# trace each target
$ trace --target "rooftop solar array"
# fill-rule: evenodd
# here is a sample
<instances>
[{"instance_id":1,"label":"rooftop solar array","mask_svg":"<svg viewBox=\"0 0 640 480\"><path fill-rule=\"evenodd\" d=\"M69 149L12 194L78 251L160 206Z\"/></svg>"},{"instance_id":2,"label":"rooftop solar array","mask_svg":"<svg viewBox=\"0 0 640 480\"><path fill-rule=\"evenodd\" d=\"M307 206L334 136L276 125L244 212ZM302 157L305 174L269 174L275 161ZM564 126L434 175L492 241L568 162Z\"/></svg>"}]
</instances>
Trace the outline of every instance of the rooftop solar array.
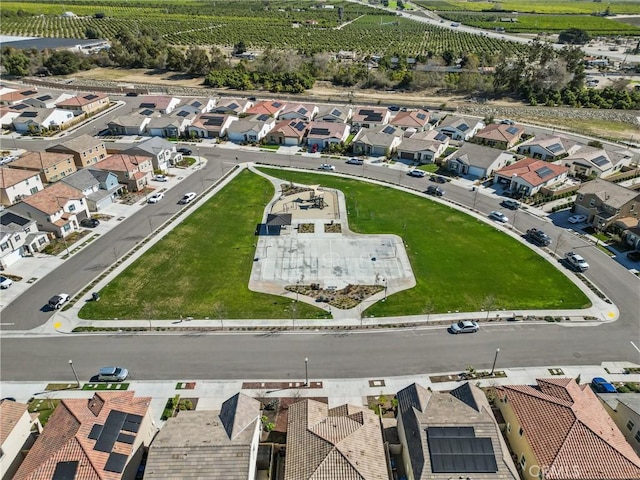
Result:
<instances>
[{"instance_id":1,"label":"rooftop solar array","mask_svg":"<svg viewBox=\"0 0 640 480\"><path fill-rule=\"evenodd\" d=\"M272 105L277 108L280 108L282 105L282 103L278 102L273 102Z\"/></svg>"},{"instance_id":2,"label":"rooftop solar array","mask_svg":"<svg viewBox=\"0 0 640 480\"><path fill-rule=\"evenodd\" d=\"M297 110L297 113L299 113L303 115L307 114L308 112L307 108L301 107Z\"/></svg>"},{"instance_id":3,"label":"rooftop solar array","mask_svg":"<svg viewBox=\"0 0 640 480\"><path fill-rule=\"evenodd\" d=\"M480 438L476 437L473 427L428 427L427 434L432 473L496 473L498 469L491 438L486 437Z\"/></svg>"},{"instance_id":4,"label":"rooftop solar array","mask_svg":"<svg viewBox=\"0 0 640 480\"><path fill-rule=\"evenodd\" d=\"M52 478L52 480L74 480L75 478L78 465L79 461L68 461L66 462L58 462L54 471Z\"/></svg>"},{"instance_id":5,"label":"rooftop solar array","mask_svg":"<svg viewBox=\"0 0 640 480\"><path fill-rule=\"evenodd\" d=\"M544 178L548 176L553 175L553 170L546 166L544 166L534 171L540 178Z\"/></svg>"},{"instance_id":6,"label":"rooftop solar array","mask_svg":"<svg viewBox=\"0 0 640 480\"><path fill-rule=\"evenodd\" d=\"M178 111L177 116L181 117L185 117L191 114L189 113L191 112L185 111L187 110L183 110L179 112Z\"/></svg>"},{"instance_id":7,"label":"rooftop solar array","mask_svg":"<svg viewBox=\"0 0 640 480\"><path fill-rule=\"evenodd\" d=\"M94 424L88 436L89 439L97 440L99 438L103 428L103 425L99 424Z\"/></svg>"},{"instance_id":8,"label":"rooftop solar array","mask_svg":"<svg viewBox=\"0 0 640 480\"><path fill-rule=\"evenodd\" d=\"M395 128L391 126L386 126L382 131L382 133L390 134L394 134L396 130Z\"/></svg>"},{"instance_id":9,"label":"rooftop solar array","mask_svg":"<svg viewBox=\"0 0 640 480\"><path fill-rule=\"evenodd\" d=\"M295 126L294 128L300 132L301 132L306 129L307 125L303 122L298 122Z\"/></svg>"},{"instance_id":10,"label":"rooftop solar array","mask_svg":"<svg viewBox=\"0 0 640 480\"><path fill-rule=\"evenodd\" d=\"M139 415L133 414L128 414L126 419L121 429L128 432L136 433L139 431L140 425L143 419L143 417Z\"/></svg>"},{"instance_id":11,"label":"rooftop solar array","mask_svg":"<svg viewBox=\"0 0 640 480\"><path fill-rule=\"evenodd\" d=\"M27 112L23 112L20 116L22 117L33 118L37 117L37 112L34 112L31 111Z\"/></svg>"},{"instance_id":12,"label":"rooftop solar array","mask_svg":"<svg viewBox=\"0 0 640 480\"><path fill-rule=\"evenodd\" d=\"M222 125L224 121L224 117L220 116L208 116L202 118L205 120L204 124L208 126L220 126Z\"/></svg>"},{"instance_id":13,"label":"rooftop solar array","mask_svg":"<svg viewBox=\"0 0 640 480\"><path fill-rule=\"evenodd\" d=\"M467 131L470 128L469 125L465 124L466 123L461 123L461 124L457 126L457 129L463 132Z\"/></svg>"},{"instance_id":14,"label":"rooftop solar array","mask_svg":"<svg viewBox=\"0 0 640 480\"><path fill-rule=\"evenodd\" d=\"M556 153L562 150L563 150L563 146L559 143L555 143L551 145L546 148L553 153Z\"/></svg>"},{"instance_id":15,"label":"rooftop solar array","mask_svg":"<svg viewBox=\"0 0 640 480\"><path fill-rule=\"evenodd\" d=\"M120 442L128 444L133 444L135 440L135 435L131 435L124 433L120 433L117 439L118 442Z\"/></svg>"},{"instance_id":16,"label":"rooftop solar array","mask_svg":"<svg viewBox=\"0 0 640 480\"><path fill-rule=\"evenodd\" d=\"M449 138L448 136L442 133L438 133L435 137L435 140L443 142Z\"/></svg>"},{"instance_id":17,"label":"rooftop solar array","mask_svg":"<svg viewBox=\"0 0 640 480\"><path fill-rule=\"evenodd\" d=\"M151 115L155 112L154 111L149 109L144 109L146 110L143 110L139 113L146 116Z\"/></svg>"},{"instance_id":18,"label":"rooftop solar array","mask_svg":"<svg viewBox=\"0 0 640 480\"><path fill-rule=\"evenodd\" d=\"M270 117L270 116L266 114L262 114L257 117L257 120L262 121L267 121Z\"/></svg>"},{"instance_id":19,"label":"rooftop solar array","mask_svg":"<svg viewBox=\"0 0 640 480\"><path fill-rule=\"evenodd\" d=\"M111 452L121 430L127 416L126 412L121 412L113 409L109 414L101 432L94 447L94 450L109 453Z\"/></svg>"},{"instance_id":20,"label":"rooftop solar array","mask_svg":"<svg viewBox=\"0 0 640 480\"><path fill-rule=\"evenodd\" d=\"M598 166L603 166L609 163L609 161L604 155L600 155L592 160L592 162Z\"/></svg>"},{"instance_id":21,"label":"rooftop solar array","mask_svg":"<svg viewBox=\"0 0 640 480\"><path fill-rule=\"evenodd\" d=\"M194 101L189 105L191 105L197 108L202 106L203 104L200 102L196 100Z\"/></svg>"},{"instance_id":22,"label":"rooftop solar array","mask_svg":"<svg viewBox=\"0 0 640 480\"><path fill-rule=\"evenodd\" d=\"M140 108L155 108L156 106L156 104L154 103L148 103L144 102L140 104Z\"/></svg>"},{"instance_id":23,"label":"rooftop solar array","mask_svg":"<svg viewBox=\"0 0 640 480\"><path fill-rule=\"evenodd\" d=\"M117 473L122 473L126 464L128 457L129 456L121 454L115 453L111 453L108 458L104 468L105 472L106 471Z\"/></svg>"},{"instance_id":24,"label":"rooftop solar array","mask_svg":"<svg viewBox=\"0 0 640 480\"><path fill-rule=\"evenodd\" d=\"M331 112L331 116L332 115L339 117L341 114L341 112L339 110L335 109Z\"/></svg>"},{"instance_id":25,"label":"rooftop solar array","mask_svg":"<svg viewBox=\"0 0 640 480\"><path fill-rule=\"evenodd\" d=\"M330 134L330 131L326 128L315 127L310 130L309 135L311 136L316 135L321 136L325 136Z\"/></svg>"},{"instance_id":26,"label":"rooftop solar array","mask_svg":"<svg viewBox=\"0 0 640 480\"><path fill-rule=\"evenodd\" d=\"M29 105L20 103L20 104L15 105L11 107L12 109L17 111L22 110L26 108L29 108Z\"/></svg>"},{"instance_id":27,"label":"rooftop solar array","mask_svg":"<svg viewBox=\"0 0 640 480\"><path fill-rule=\"evenodd\" d=\"M50 95L44 95L36 98L38 99L36 100L42 101L51 100L52 98L52 96Z\"/></svg>"},{"instance_id":28,"label":"rooftop solar array","mask_svg":"<svg viewBox=\"0 0 640 480\"><path fill-rule=\"evenodd\" d=\"M517 127L511 126L506 129L506 130L509 134L514 135L516 135L517 134L519 130Z\"/></svg>"},{"instance_id":29,"label":"rooftop solar array","mask_svg":"<svg viewBox=\"0 0 640 480\"><path fill-rule=\"evenodd\" d=\"M98 95L93 94L89 94L84 97L84 98L88 100L93 100L100 97L96 96Z\"/></svg>"},{"instance_id":30,"label":"rooftop solar array","mask_svg":"<svg viewBox=\"0 0 640 480\"><path fill-rule=\"evenodd\" d=\"M416 116L417 118L421 120L425 120L427 117L427 115L423 113L418 113Z\"/></svg>"}]
</instances>

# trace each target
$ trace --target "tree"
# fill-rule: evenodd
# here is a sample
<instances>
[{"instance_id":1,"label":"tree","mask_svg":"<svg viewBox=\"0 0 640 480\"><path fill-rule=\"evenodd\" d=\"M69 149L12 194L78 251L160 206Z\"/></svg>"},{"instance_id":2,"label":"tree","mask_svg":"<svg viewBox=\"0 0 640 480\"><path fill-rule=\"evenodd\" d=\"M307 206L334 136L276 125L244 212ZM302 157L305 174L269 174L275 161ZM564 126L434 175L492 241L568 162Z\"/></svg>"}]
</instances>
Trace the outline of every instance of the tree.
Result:
<instances>
[{"instance_id":1,"label":"tree","mask_svg":"<svg viewBox=\"0 0 640 480\"><path fill-rule=\"evenodd\" d=\"M29 75L30 59L21 52L18 51L3 55L2 59L2 63L6 71L9 75L21 77Z\"/></svg>"},{"instance_id":2,"label":"tree","mask_svg":"<svg viewBox=\"0 0 640 480\"><path fill-rule=\"evenodd\" d=\"M241 40L233 46L233 54L235 55L239 55L246 52L246 47L245 43Z\"/></svg>"},{"instance_id":3,"label":"tree","mask_svg":"<svg viewBox=\"0 0 640 480\"><path fill-rule=\"evenodd\" d=\"M82 63L78 55L68 50L55 51L44 63L44 66L48 68L53 75L67 75L75 73L79 71Z\"/></svg>"},{"instance_id":4,"label":"tree","mask_svg":"<svg viewBox=\"0 0 640 480\"><path fill-rule=\"evenodd\" d=\"M422 310L422 313L427 315L427 321L429 321L429 319L430 315L436 311L436 307L434 302L430 299L427 299Z\"/></svg>"},{"instance_id":5,"label":"tree","mask_svg":"<svg viewBox=\"0 0 640 480\"><path fill-rule=\"evenodd\" d=\"M206 52L202 49L195 47L190 47L186 54L186 62L188 66L187 72L191 75L196 76L202 76L207 75L210 69L210 62Z\"/></svg>"},{"instance_id":6,"label":"tree","mask_svg":"<svg viewBox=\"0 0 640 480\"><path fill-rule=\"evenodd\" d=\"M558 39L559 43L564 44L583 45L587 43L590 39L589 33L584 30L576 28L572 28L563 31L560 33Z\"/></svg>"},{"instance_id":7,"label":"tree","mask_svg":"<svg viewBox=\"0 0 640 480\"><path fill-rule=\"evenodd\" d=\"M485 296L481 304L482 309L487 311L487 316L486 318L488 319L490 313L494 308L496 304L496 300L494 296L490 294L490 295Z\"/></svg>"}]
</instances>

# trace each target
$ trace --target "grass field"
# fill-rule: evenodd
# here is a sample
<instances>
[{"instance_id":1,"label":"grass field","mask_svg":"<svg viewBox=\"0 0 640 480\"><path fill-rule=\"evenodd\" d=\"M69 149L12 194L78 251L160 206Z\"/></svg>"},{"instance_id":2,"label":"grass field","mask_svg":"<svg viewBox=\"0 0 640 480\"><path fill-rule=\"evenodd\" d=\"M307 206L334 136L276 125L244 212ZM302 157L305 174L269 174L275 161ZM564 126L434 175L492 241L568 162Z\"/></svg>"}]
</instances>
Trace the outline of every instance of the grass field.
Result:
<instances>
[{"instance_id":1,"label":"grass field","mask_svg":"<svg viewBox=\"0 0 640 480\"><path fill-rule=\"evenodd\" d=\"M434 311L445 312L449 310L477 311L489 302L492 308L579 308L587 305L588 300L568 279L529 248L515 241L492 226L449 208L413 195L352 180L306 173L269 171L284 179L309 184L321 184L344 191L347 197L351 228L360 233L395 233L404 237L418 286L413 289L390 296L386 303L375 304L366 313L378 316L420 314L428 300L433 301ZM273 193L271 185L265 179L244 171L239 177L172 231L101 291L101 302L87 302L81 311L81 318L172 319L189 316L196 318L291 318L290 299L250 292L247 287L255 249L254 227L261 217L264 204ZM325 312L300 302L296 314L297 318L316 318Z\"/></svg>"},{"instance_id":2,"label":"grass field","mask_svg":"<svg viewBox=\"0 0 640 480\"><path fill-rule=\"evenodd\" d=\"M596 3L591 0L529 0L525 2L517 0L504 0L497 3L492 2L457 0L415 0L414 3L428 9L443 11L495 11L529 13L562 14L589 14L599 11L604 11L608 6L612 14L640 14L640 3L635 0L624 0L601 2Z\"/></svg>"}]
</instances>

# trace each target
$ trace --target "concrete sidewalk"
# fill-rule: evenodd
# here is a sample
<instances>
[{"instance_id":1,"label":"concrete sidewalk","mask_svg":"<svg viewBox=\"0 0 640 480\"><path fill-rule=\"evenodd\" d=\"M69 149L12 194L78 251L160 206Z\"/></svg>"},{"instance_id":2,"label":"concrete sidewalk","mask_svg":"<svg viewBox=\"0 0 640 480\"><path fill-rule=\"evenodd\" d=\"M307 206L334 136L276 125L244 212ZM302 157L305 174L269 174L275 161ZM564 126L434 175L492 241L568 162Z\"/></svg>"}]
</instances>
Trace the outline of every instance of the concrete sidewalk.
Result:
<instances>
[{"instance_id":1,"label":"concrete sidewalk","mask_svg":"<svg viewBox=\"0 0 640 480\"><path fill-rule=\"evenodd\" d=\"M198 398L197 410L219 409L223 401L240 391L250 396L271 398L280 397L327 397L331 407L347 403L358 405L367 405L366 396L393 395L403 388L415 382L435 391L449 391L461 385L460 372L428 373L417 376L404 376L377 378L318 379L313 377L312 367L309 372L309 387L305 387L304 369L300 371L301 377L296 380L289 379L279 381L286 387L270 390L265 386L267 380L250 381L234 380L195 380L152 381L130 380L128 390L134 390L137 396L152 396L152 406L154 418L158 426L163 423L160 418L167 400L178 394L184 398ZM550 368L559 377L580 378L580 384L589 383L593 377L602 377L611 382L640 382L640 374L626 374L624 369L639 367L629 362L604 362L598 366L559 366L516 368L502 368L498 363L495 372L503 376L470 380L482 387L512 384L535 384L536 379L553 377ZM12 397L21 402L27 402L32 398L58 399L67 398L91 398L94 390L77 390L72 379L67 390L45 391L48 382L0 382L0 397ZM195 382L194 389L177 388L187 382ZM242 388L251 382L255 388ZM118 384L113 384L113 391L117 391Z\"/></svg>"}]
</instances>

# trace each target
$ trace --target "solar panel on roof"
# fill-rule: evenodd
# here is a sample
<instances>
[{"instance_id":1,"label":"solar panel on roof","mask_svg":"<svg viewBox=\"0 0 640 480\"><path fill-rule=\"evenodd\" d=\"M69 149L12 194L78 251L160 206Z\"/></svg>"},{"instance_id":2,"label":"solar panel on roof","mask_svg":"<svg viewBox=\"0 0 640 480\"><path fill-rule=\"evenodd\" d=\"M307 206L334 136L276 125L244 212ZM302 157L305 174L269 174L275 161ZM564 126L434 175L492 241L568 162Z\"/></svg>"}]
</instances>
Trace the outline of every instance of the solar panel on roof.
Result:
<instances>
[{"instance_id":1,"label":"solar panel on roof","mask_svg":"<svg viewBox=\"0 0 640 480\"><path fill-rule=\"evenodd\" d=\"M224 118L225 117L206 117L205 125L210 126L220 126L223 124Z\"/></svg>"},{"instance_id":2,"label":"solar panel on roof","mask_svg":"<svg viewBox=\"0 0 640 480\"><path fill-rule=\"evenodd\" d=\"M94 450L110 453L111 452L114 444L127 417L126 413L115 410L112 410L109 414L98 439L94 447Z\"/></svg>"},{"instance_id":3,"label":"solar panel on roof","mask_svg":"<svg viewBox=\"0 0 640 480\"><path fill-rule=\"evenodd\" d=\"M272 105L277 108L280 108L282 105L282 103L278 102L273 102Z\"/></svg>"},{"instance_id":4,"label":"solar panel on roof","mask_svg":"<svg viewBox=\"0 0 640 480\"><path fill-rule=\"evenodd\" d=\"M416 117L421 120L425 120L427 117L427 115L423 113L420 113L416 114Z\"/></svg>"},{"instance_id":5,"label":"solar panel on roof","mask_svg":"<svg viewBox=\"0 0 640 480\"><path fill-rule=\"evenodd\" d=\"M24 104L20 103L20 104L15 105L11 107L14 110L18 110L16 111L22 110L30 107L26 104Z\"/></svg>"},{"instance_id":6,"label":"solar panel on roof","mask_svg":"<svg viewBox=\"0 0 640 480\"><path fill-rule=\"evenodd\" d=\"M153 114L154 112L155 111L148 109L144 109L146 110L143 110L139 113L142 115L148 116Z\"/></svg>"},{"instance_id":7,"label":"solar panel on roof","mask_svg":"<svg viewBox=\"0 0 640 480\"><path fill-rule=\"evenodd\" d=\"M266 114L262 114L257 117L257 120L262 121L267 121L270 117L270 116Z\"/></svg>"},{"instance_id":8,"label":"solar panel on roof","mask_svg":"<svg viewBox=\"0 0 640 480\"><path fill-rule=\"evenodd\" d=\"M133 444L135 440L135 436L123 433L120 433L117 439L118 442L120 442L128 444Z\"/></svg>"},{"instance_id":9,"label":"solar panel on roof","mask_svg":"<svg viewBox=\"0 0 640 480\"><path fill-rule=\"evenodd\" d=\"M543 178L553 174L553 170L546 166L544 166L534 171L541 178Z\"/></svg>"},{"instance_id":10,"label":"solar panel on roof","mask_svg":"<svg viewBox=\"0 0 640 480\"><path fill-rule=\"evenodd\" d=\"M457 129L463 132L467 131L470 127L466 124L463 123L458 126Z\"/></svg>"},{"instance_id":11,"label":"solar panel on roof","mask_svg":"<svg viewBox=\"0 0 640 480\"><path fill-rule=\"evenodd\" d=\"M196 100L197 101L192 102L191 105L197 108L203 105L202 104L202 103Z\"/></svg>"},{"instance_id":12,"label":"solar panel on roof","mask_svg":"<svg viewBox=\"0 0 640 480\"><path fill-rule=\"evenodd\" d=\"M93 100L97 98L100 98L96 95L92 94L89 94L84 97L84 98L88 100Z\"/></svg>"},{"instance_id":13,"label":"solar panel on roof","mask_svg":"<svg viewBox=\"0 0 640 480\"><path fill-rule=\"evenodd\" d=\"M41 101L51 100L52 98L52 96L50 95L44 95L36 98Z\"/></svg>"},{"instance_id":14,"label":"solar panel on roof","mask_svg":"<svg viewBox=\"0 0 640 480\"><path fill-rule=\"evenodd\" d=\"M395 132L395 128L391 126L386 126L382 131L382 133L390 134L394 134Z\"/></svg>"},{"instance_id":15,"label":"solar panel on roof","mask_svg":"<svg viewBox=\"0 0 640 480\"><path fill-rule=\"evenodd\" d=\"M546 148L553 153L556 153L562 150L563 150L563 146L559 143L555 143L551 145Z\"/></svg>"},{"instance_id":16,"label":"solar panel on roof","mask_svg":"<svg viewBox=\"0 0 640 480\"><path fill-rule=\"evenodd\" d=\"M339 110L335 109L331 112L331 115L338 116L338 118L341 114L341 112Z\"/></svg>"},{"instance_id":17,"label":"solar panel on roof","mask_svg":"<svg viewBox=\"0 0 640 480\"><path fill-rule=\"evenodd\" d=\"M609 161L605 156L601 155L592 160L593 163L599 166L602 166L608 163L609 163Z\"/></svg>"},{"instance_id":18,"label":"solar panel on roof","mask_svg":"<svg viewBox=\"0 0 640 480\"><path fill-rule=\"evenodd\" d=\"M314 136L312 135L324 136L329 135L330 131L325 128L315 127L310 130L309 135Z\"/></svg>"},{"instance_id":19,"label":"solar panel on roof","mask_svg":"<svg viewBox=\"0 0 640 480\"><path fill-rule=\"evenodd\" d=\"M475 438L475 432L474 427L470 426L458 426L456 427L429 427L428 429L429 439L435 438L458 437L464 437Z\"/></svg>"},{"instance_id":20,"label":"solar panel on roof","mask_svg":"<svg viewBox=\"0 0 640 480\"><path fill-rule=\"evenodd\" d=\"M297 113L299 113L303 115L309 112L308 111L306 108L302 107L300 107L297 111Z\"/></svg>"},{"instance_id":21,"label":"solar panel on roof","mask_svg":"<svg viewBox=\"0 0 640 480\"><path fill-rule=\"evenodd\" d=\"M178 112L176 116L185 117L191 114L190 113L190 112L182 110L183 111Z\"/></svg>"},{"instance_id":22,"label":"solar panel on roof","mask_svg":"<svg viewBox=\"0 0 640 480\"><path fill-rule=\"evenodd\" d=\"M34 112L30 111L32 112L25 112L21 114L21 117L34 118L37 116L37 112Z\"/></svg>"},{"instance_id":23,"label":"solar panel on roof","mask_svg":"<svg viewBox=\"0 0 640 480\"><path fill-rule=\"evenodd\" d=\"M497 463L491 439L487 437L476 438L473 427L428 427L427 434L432 473L494 473L498 471Z\"/></svg>"},{"instance_id":24,"label":"solar panel on roof","mask_svg":"<svg viewBox=\"0 0 640 480\"><path fill-rule=\"evenodd\" d=\"M298 122L295 126L296 129L301 132L302 131L306 129L306 124L303 122Z\"/></svg>"},{"instance_id":25,"label":"solar panel on roof","mask_svg":"<svg viewBox=\"0 0 640 480\"><path fill-rule=\"evenodd\" d=\"M108 458L104 468L105 472L106 471L117 473L122 473L126 464L128 457L129 456L117 453L111 453Z\"/></svg>"},{"instance_id":26,"label":"solar panel on roof","mask_svg":"<svg viewBox=\"0 0 640 480\"><path fill-rule=\"evenodd\" d=\"M54 471L52 478L52 480L74 480L79 462L77 461L69 461L65 462L58 462Z\"/></svg>"},{"instance_id":27,"label":"solar panel on roof","mask_svg":"<svg viewBox=\"0 0 640 480\"><path fill-rule=\"evenodd\" d=\"M509 134L513 135L517 134L519 130L517 127L511 126L506 129L506 130Z\"/></svg>"},{"instance_id":28,"label":"solar panel on roof","mask_svg":"<svg viewBox=\"0 0 640 480\"><path fill-rule=\"evenodd\" d=\"M132 414L128 414L126 419L122 427L122 430L134 433L137 433L140 427L143 417L139 415Z\"/></svg>"},{"instance_id":29,"label":"solar panel on roof","mask_svg":"<svg viewBox=\"0 0 640 480\"><path fill-rule=\"evenodd\" d=\"M444 140L448 139L447 135L446 135L442 133L438 133L435 137L436 140L441 141L446 141Z\"/></svg>"},{"instance_id":30,"label":"solar panel on roof","mask_svg":"<svg viewBox=\"0 0 640 480\"><path fill-rule=\"evenodd\" d=\"M28 90L24 92L22 92L23 97L24 96L33 95L37 93L37 91L33 90Z\"/></svg>"},{"instance_id":31,"label":"solar panel on roof","mask_svg":"<svg viewBox=\"0 0 640 480\"><path fill-rule=\"evenodd\" d=\"M361 109L359 112L359 114L364 115L369 115L375 113L373 110L367 109Z\"/></svg>"},{"instance_id":32,"label":"solar panel on roof","mask_svg":"<svg viewBox=\"0 0 640 480\"><path fill-rule=\"evenodd\" d=\"M156 106L156 104L154 103L150 103L142 102L139 107L142 108L155 108Z\"/></svg>"},{"instance_id":33,"label":"solar panel on roof","mask_svg":"<svg viewBox=\"0 0 640 480\"><path fill-rule=\"evenodd\" d=\"M88 436L89 439L97 440L99 438L103 428L103 425L99 424L94 424Z\"/></svg>"},{"instance_id":34,"label":"solar panel on roof","mask_svg":"<svg viewBox=\"0 0 640 480\"><path fill-rule=\"evenodd\" d=\"M234 103L229 104L227 108L234 110L240 107L239 106L238 104L234 102Z\"/></svg>"}]
</instances>

